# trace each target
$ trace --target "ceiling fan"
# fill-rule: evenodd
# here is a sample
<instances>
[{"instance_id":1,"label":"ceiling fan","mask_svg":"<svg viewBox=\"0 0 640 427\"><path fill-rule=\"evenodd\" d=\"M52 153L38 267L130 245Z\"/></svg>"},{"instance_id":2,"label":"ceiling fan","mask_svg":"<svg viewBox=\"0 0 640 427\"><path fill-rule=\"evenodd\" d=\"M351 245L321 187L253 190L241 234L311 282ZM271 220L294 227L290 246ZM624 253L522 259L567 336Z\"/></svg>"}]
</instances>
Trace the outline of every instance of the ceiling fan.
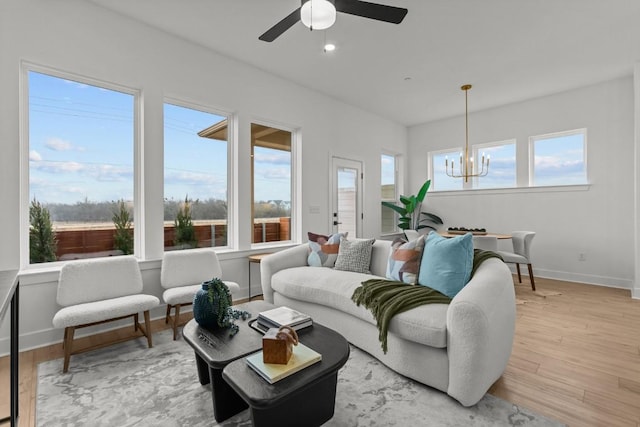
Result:
<instances>
[{"instance_id":1,"label":"ceiling fan","mask_svg":"<svg viewBox=\"0 0 640 427\"><path fill-rule=\"evenodd\" d=\"M301 6L295 10L259 37L260 40L267 42L273 41L299 21L312 30L329 28L335 22L336 12L340 12L386 22L400 24L409 10L402 8L356 0L302 0Z\"/></svg>"}]
</instances>

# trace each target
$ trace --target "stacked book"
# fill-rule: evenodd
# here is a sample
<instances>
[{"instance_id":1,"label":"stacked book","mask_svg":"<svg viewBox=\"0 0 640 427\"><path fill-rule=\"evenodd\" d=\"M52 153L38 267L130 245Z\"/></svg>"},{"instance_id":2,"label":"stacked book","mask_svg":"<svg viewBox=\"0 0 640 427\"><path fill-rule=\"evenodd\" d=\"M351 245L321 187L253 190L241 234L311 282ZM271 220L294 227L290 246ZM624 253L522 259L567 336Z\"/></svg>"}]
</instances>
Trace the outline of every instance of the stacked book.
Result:
<instances>
[{"instance_id":1,"label":"stacked book","mask_svg":"<svg viewBox=\"0 0 640 427\"><path fill-rule=\"evenodd\" d=\"M263 362L263 352L260 351L246 358L247 364L269 383L272 384L322 360L322 355L310 348L300 343L293 347L293 353L290 360L287 364L271 364Z\"/></svg>"},{"instance_id":2,"label":"stacked book","mask_svg":"<svg viewBox=\"0 0 640 427\"><path fill-rule=\"evenodd\" d=\"M265 331L271 328L278 328L282 326L288 326L297 331L307 327L312 326L313 322L311 317L296 310L284 306L259 313L257 320L255 323L259 329Z\"/></svg>"}]
</instances>

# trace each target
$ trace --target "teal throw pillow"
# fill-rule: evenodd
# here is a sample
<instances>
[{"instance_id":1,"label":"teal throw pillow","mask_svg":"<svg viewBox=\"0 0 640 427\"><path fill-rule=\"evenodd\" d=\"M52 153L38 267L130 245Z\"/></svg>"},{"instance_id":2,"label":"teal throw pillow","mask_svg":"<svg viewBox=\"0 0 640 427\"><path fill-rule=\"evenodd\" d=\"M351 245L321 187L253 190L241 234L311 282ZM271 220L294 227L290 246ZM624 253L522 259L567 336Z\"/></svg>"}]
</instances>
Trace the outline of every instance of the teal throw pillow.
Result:
<instances>
[{"instance_id":1,"label":"teal throw pillow","mask_svg":"<svg viewBox=\"0 0 640 427\"><path fill-rule=\"evenodd\" d=\"M433 231L427 236L419 272L418 283L436 290L451 298L452 298L469 282L473 265L473 247L472 234L470 233L452 238L445 238Z\"/></svg>"}]
</instances>

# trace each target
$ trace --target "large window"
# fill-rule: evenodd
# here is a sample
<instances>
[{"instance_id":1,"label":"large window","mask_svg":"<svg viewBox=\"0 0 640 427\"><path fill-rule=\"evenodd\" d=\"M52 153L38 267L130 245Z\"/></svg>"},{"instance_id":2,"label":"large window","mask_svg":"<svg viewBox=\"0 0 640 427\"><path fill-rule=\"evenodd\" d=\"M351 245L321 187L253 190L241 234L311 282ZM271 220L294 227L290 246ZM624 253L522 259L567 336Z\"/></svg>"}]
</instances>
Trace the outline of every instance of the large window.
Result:
<instances>
[{"instance_id":1,"label":"large window","mask_svg":"<svg viewBox=\"0 0 640 427\"><path fill-rule=\"evenodd\" d=\"M450 172L452 162L456 160L455 168L455 173L459 173L459 165L457 162L460 156L460 150L449 150L443 151L433 152L429 154L430 164L431 191L462 190L464 180L459 178L455 178L448 176L445 169L445 165L448 164Z\"/></svg>"},{"instance_id":2,"label":"large window","mask_svg":"<svg viewBox=\"0 0 640 427\"><path fill-rule=\"evenodd\" d=\"M474 145L473 149L474 153L474 159L482 159L483 156L489 163L489 171L486 176L474 178L474 188L507 188L517 186L516 175L516 145L515 140L494 143ZM482 164L476 160L476 165Z\"/></svg>"},{"instance_id":3,"label":"large window","mask_svg":"<svg viewBox=\"0 0 640 427\"><path fill-rule=\"evenodd\" d=\"M164 103L164 250L217 246L227 246L228 206L228 152L227 117L176 104Z\"/></svg>"},{"instance_id":4,"label":"large window","mask_svg":"<svg viewBox=\"0 0 640 427\"><path fill-rule=\"evenodd\" d=\"M570 131L531 137L530 142L530 185L537 186L572 185L587 184L586 153L586 128Z\"/></svg>"},{"instance_id":5,"label":"large window","mask_svg":"<svg viewBox=\"0 0 640 427\"><path fill-rule=\"evenodd\" d=\"M100 256L127 254L134 252L133 214L134 202L134 160L136 101L135 92L105 84L100 84L70 75L37 72L32 69L27 71L28 91L28 141L29 163L28 176L30 207L29 263L37 263Z\"/></svg>"},{"instance_id":6,"label":"large window","mask_svg":"<svg viewBox=\"0 0 640 427\"><path fill-rule=\"evenodd\" d=\"M396 204L398 200L397 169L397 160L396 156L388 154L381 154L381 200ZM383 234L388 233L393 233L397 231L397 214L391 209L382 205L381 210L381 231Z\"/></svg>"},{"instance_id":7,"label":"large window","mask_svg":"<svg viewBox=\"0 0 640 427\"><path fill-rule=\"evenodd\" d=\"M290 227L292 204L292 132L261 124L251 123L252 188L252 243L286 241L291 239L291 231Z\"/></svg>"}]
</instances>

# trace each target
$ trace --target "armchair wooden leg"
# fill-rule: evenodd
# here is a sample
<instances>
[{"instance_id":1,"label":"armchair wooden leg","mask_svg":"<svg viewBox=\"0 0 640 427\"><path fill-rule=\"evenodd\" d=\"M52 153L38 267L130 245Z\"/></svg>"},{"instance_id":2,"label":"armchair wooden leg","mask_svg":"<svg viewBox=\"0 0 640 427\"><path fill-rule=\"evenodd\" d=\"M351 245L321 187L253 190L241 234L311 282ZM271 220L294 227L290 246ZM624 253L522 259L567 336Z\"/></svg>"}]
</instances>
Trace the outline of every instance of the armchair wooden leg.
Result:
<instances>
[{"instance_id":1,"label":"armchair wooden leg","mask_svg":"<svg viewBox=\"0 0 640 427\"><path fill-rule=\"evenodd\" d=\"M180 313L180 309L181 305L177 304L175 307L173 323L173 340L177 340L177 330L179 322Z\"/></svg>"},{"instance_id":2,"label":"armchair wooden leg","mask_svg":"<svg viewBox=\"0 0 640 427\"><path fill-rule=\"evenodd\" d=\"M531 285L533 291L535 291L536 290L535 285L535 283L531 264L528 264L528 269Z\"/></svg>"},{"instance_id":3,"label":"armchair wooden leg","mask_svg":"<svg viewBox=\"0 0 640 427\"><path fill-rule=\"evenodd\" d=\"M521 275L521 271L520 268L519 263L516 263L516 267L518 276L518 279L519 283L522 283Z\"/></svg>"},{"instance_id":4,"label":"armchair wooden leg","mask_svg":"<svg viewBox=\"0 0 640 427\"><path fill-rule=\"evenodd\" d=\"M134 332L137 332L138 330L139 321L139 317L138 313L135 313L134 316Z\"/></svg>"},{"instance_id":5,"label":"armchair wooden leg","mask_svg":"<svg viewBox=\"0 0 640 427\"><path fill-rule=\"evenodd\" d=\"M169 304L168 303L166 309L165 324L167 324L169 323L170 315L170 311L172 306Z\"/></svg>"},{"instance_id":6,"label":"armchair wooden leg","mask_svg":"<svg viewBox=\"0 0 640 427\"><path fill-rule=\"evenodd\" d=\"M152 333L151 328L150 315L149 310L144 311L145 326L147 339L148 343L148 347L151 348L152 346Z\"/></svg>"},{"instance_id":7,"label":"armchair wooden leg","mask_svg":"<svg viewBox=\"0 0 640 427\"><path fill-rule=\"evenodd\" d=\"M72 352L72 345L75 329L75 327L65 327L64 340L63 346L64 348L64 358L63 373L66 373L68 370L71 352Z\"/></svg>"}]
</instances>

